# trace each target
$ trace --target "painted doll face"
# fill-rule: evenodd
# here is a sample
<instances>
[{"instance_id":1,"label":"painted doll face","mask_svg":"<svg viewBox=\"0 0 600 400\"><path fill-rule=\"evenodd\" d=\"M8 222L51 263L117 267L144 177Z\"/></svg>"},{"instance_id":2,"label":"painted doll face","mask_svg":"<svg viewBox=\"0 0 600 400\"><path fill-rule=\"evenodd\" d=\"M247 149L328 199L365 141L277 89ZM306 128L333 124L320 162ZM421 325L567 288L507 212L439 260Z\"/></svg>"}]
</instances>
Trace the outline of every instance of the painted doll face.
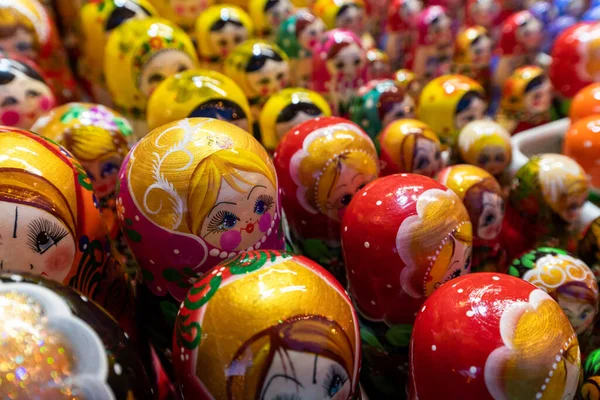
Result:
<instances>
[{"instance_id":1,"label":"painted doll face","mask_svg":"<svg viewBox=\"0 0 600 400\"><path fill-rule=\"evenodd\" d=\"M412 173L424 175L430 177L432 177L443 168L443 162L441 156L440 148L438 144L432 141L422 137L418 137L416 140L413 161L413 166Z\"/></svg>"},{"instance_id":2,"label":"painted doll face","mask_svg":"<svg viewBox=\"0 0 600 400\"><path fill-rule=\"evenodd\" d=\"M205 219L202 226L201 235L208 243L225 251L235 251L244 250L260 241L263 236L269 234L274 225L274 215L276 211L276 190L267 178L261 174L244 172L244 178L249 182L253 182L249 185L240 181L235 182L244 192L239 192L230 186L223 179L215 205Z\"/></svg>"},{"instance_id":3,"label":"painted doll face","mask_svg":"<svg viewBox=\"0 0 600 400\"><path fill-rule=\"evenodd\" d=\"M403 20L411 23L415 21L418 14L422 10L422 5L421 1L417 0L409 0L404 2L400 10L400 14Z\"/></svg>"},{"instance_id":4,"label":"painted doll face","mask_svg":"<svg viewBox=\"0 0 600 400\"><path fill-rule=\"evenodd\" d=\"M384 115L382 122L382 126L385 127L390 123L398 119L410 118L414 118L415 110L415 105L413 99L409 96L404 96L404 98L401 102L394 104L392 108Z\"/></svg>"},{"instance_id":5,"label":"painted doll face","mask_svg":"<svg viewBox=\"0 0 600 400\"><path fill-rule=\"evenodd\" d=\"M202 10L197 0L171 0L171 7L180 18L188 19L192 19L198 16Z\"/></svg>"},{"instance_id":6,"label":"painted doll face","mask_svg":"<svg viewBox=\"0 0 600 400\"><path fill-rule=\"evenodd\" d=\"M364 66L366 62L360 48L356 43L352 43L339 51L332 59L327 62L327 67L331 75L336 76L341 76L347 79L352 79L357 77L358 73Z\"/></svg>"},{"instance_id":7,"label":"painted doll face","mask_svg":"<svg viewBox=\"0 0 600 400\"><path fill-rule=\"evenodd\" d=\"M170 50L168 51L163 51L157 54L146 63L142 68L139 84L139 88L144 95L149 98L152 93L161 82L168 77L187 70L193 68L193 60L184 52L176 50Z\"/></svg>"},{"instance_id":8,"label":"painted doll face","mask_svg":"<svg viewBox=\"0 0 600 400\"><path fill-rule=\"evenodd\" d=\"M292 11L292 6L289 0L278 0L275 4L266 11L266 17L269 25L272 29L276 30L282 22L291 15Z\"/></svg>"},{"instance_id":9,"label":"painted doll face","mask_svg":"<svg viewBox=\"0 0 600 400\"><path fill-rule=\"evenodd\" d=\"M573 328L578 335L586 331L592 324L596 315L593 306L585 302L580 301L569 296L558 295L558 303L568 318Z\"/></svg>"},{"instance_id":10,"label":"painted doll face","mask_svg":"<svg viewBox=\"0 0 600 400\"><path fill-rule=\"evenodd\" d=\"M477 160L477 165L491 174L496 176L502 173L508 164L508 156L504 147L500 146L485 146L481 151Z\"/></svg>"},{"instance_id":11,"label":"painted doll face","mask_svg":"<svg viewBox=\"0 0 600 400\"><path fill-rule=\"evenodd\" d=\"M313 22L304 28L298 37L299 42L304 49L309 50L313 50L319 42L326 30L324 22L320 19L316 18Z\"/></svg>"},{"instance_id":12,"label":"painted doll face","mask_svg":"<svg viewBox=\"0 0 600 400\"><path fill-rule=\"evenodd\" d=\"M11 37L0 38L0 51L5 52L9 52L27 57L31 59L35 60L37 56L37 52L34 47L34 38L33 34L23 27L19 26Z\"/></svg>"},{"instance_id":13,"label":"painted doll face","mask_svg":"<svg viewBox=\"0 0 600 400\"><path fill-rule=\"evenodd\" d=\"M531 90L524 95L524 103L527 110L534 113L541 113L546 112L550 109L552 100L552 89L549 80L546 78L543 84Z\"/></svg>"},{"instance_id":14,"label":"painted doll face","mask_svg":"<svg viewBox=\"0 0 600 400\"><path fill-rule=\"evenodd\" d=\"M504 215L504 201L498 194L490 192L484 192L482 200L483 208L478 223L477 236L482 239L489 240L495 239L500 233L502 226Z\"/></svg>"},{"instance_id":15,"label":"painted doll face","mask_svg":"<svg viewBox=\"0 0 600 400\"><path fill-rule=\"evenodd\" d=\"M438 18L428 27L428 35L431 37L434 44L439 46L443 45L447 45L451 43L453 39L452 36L452 30L451 21L449 17L445 14L440 14Z\"/></svg>"},{"instance_id":16,"label":"painted doll face","mask_svg":"<svg viewBox=\"0 0 600 400\"><path fill-rule=\"evenodd\" d=\"M453 279L470 272L472 247L468 244L451 236L450 241L454 242L454 246L452 256L444 273L440 276L436 276L432 272L431 279L431 283L428 282L426 286L428 295L443 284ZM433 266L432 271L436 270L435 265Z\"/></svg>"},{"instance_id":17,"label":"painted doll face","mask_svg":"<svg viewBox=\"0 0 600 400\"><path fill-rule=\"evenodd\" d=\"M574 222L578 219L582 209L587 199L588 191L583 191L580 193L570 194L566 194L561 197L559 209L560 210L558 214L567 222Z\"/></svg>"},{"instance_id":18,"label":"painted doll face","mask_svg":"<svg viewBox=\"0 0 600 400\"><path fill-rule=\"evenodd\" d=\"M492 43L489 37L484 35L475 43L471 45L469 49L470 57L472 63L474 67L484 67L489 66L490 61L492 56Z\"/></svg>"},{"instance_id":19,"label":"painted doll face","mask_svg":"<svg viewBox=\"0 0 600 400\"><path fill-rule=\"evenodd\" d=\"M119 169L123 161L123 157L114 156L100 161L81 161L82 166L84 167L90 178L95 194L100 198L106 197L114 193Z\"/></svg>"},{"instance_id":20,"label":"painted doll face","mask_svg":"<svg viewBox=\"0 0 600 400\"><path fill-rule=\"evenodd\" d=\"M295 351L286 351L284 361L282 357L282 352L277 352L266 375L261 391L260 398L266 400L280 400L284 399L305 400L344 400L349 397L351 390L351 385L348 373L339 363L317 354Z\"/></svg>"},{"instance_id":21,"label":"painted doll face","mask_svg":"<svg viewBox=\"0 0 600 400\"><path fill-rule=\"evenodd\" d=\"M12 81L0 86L0 120L3 125L14 126L26 129L30 128L40 115L54 107L55 103L54 97L49 87L44 83L38 80L32 78L20 71L13 70L14 78Z\"/></svg>"},{"instance_id":22,"label":"painted doll face","mask_svg":"<svg viewBox=\"0 0 600 400\"><path fill-rule=\"evenodd\" d=\"M211 31L209 34L209 40L211 48L222 57L226 57L233 49L235 47L250 37L245 27L230 23L226 23L223 28L217 31Z\"/></svg>"},{"instance_id":23,"label":"painted doll face","mask_svg":"<svg viewBox=\"0 0 600 400\"><path fill-rule=\"evenodd\" d=\"M268 96L277 92L286 87L289 76L289 72L285 61L276 61L269 58L262 67L257 71L247 73L247 78L250 86L254 91L262 96Z\"/></svg>"},{"instance_id":24,"label":"painted doll face","mask_svg":"<svg viewBox=\"0 0 600 400\"><path fill-rule=\"evenodd\" d=\"M295 126L307 121L324 115L321 113L309 113L302 111L298 111L292 120L284 122L280 122L276 124L276 128L277 134L280 139L289 131Z\"/></svg>"},{"instance_id":25,"label":"painted doll face","mask_svg":"<svg viewBox=\"0 0 600 400\"><path fill-rule=\"evenodd\" d=\"M455 125L457 130L460 130L466 125L470 122L484 118L485 113L486 105L483 99L478 97L474 97L470 103L465 109L460 112L456 113L455 120Z\"/></svg>"},{"instance_id":26,"label":"painted doll face","mask_svg":"<svg viewBox=\"0 0 600 400\"><path fill-rule=\"evenodd\" d=\"M471 9L471 13L474 23L478 25L485 27L489 27L493 25L496 14L496 6L492 0L488 0L486 1L479 1L473 4Z\"/></svg>"},{"instance_id":27,"label":"painted doll face","mask_svg":"<svg viewBox=\"0 0 600 400\"><path fill-rule=\"evenodd\" d=\"M34 207L2 201L0 205L0 212L5 217L0 220L0 269L5 271L26 272L42 276L60 282L64 280L71 268L75 253L75 240L65 225L50 213Z\"/></svg>"},{"instance_id":28,"label":"painted doll face","mask_svg":"<svg viewBox=\"0 0 600 400\"><path fill-rule=\"evenodd\" d=\"M355 32L361 32L364 24L364 17L365 19L364 8L355 6L351 6L346 8L336 16L336 27L342 29L346 29Z\"/></svg>"},{"instance_id":29,"label":"painted doll face","mask_svg":"<svg viewBox=\"0 0 600 400\"><path fill-rule=\"evenodd\" d=\"M363 188L367 184L377 177L373 175L368 175L349 166L342 162L338 180L330 190L326 202L324 213L330 218L337 221L341 220L344 213L348 205L357 191Z\"/></svg>"},{"instance_id":30,"label":"painted doll face","mask_svg":"<svg viewBox=\"0 0 600 400\"><path fill-rule=\"evenodd\" d=\"M535 18L531 18L522 25L517 28L516 35L518 42L525 47L526 50L531 51L537 50L540 46L542 42L543 38L542 25L540 21Z\"/></svg>"}]
</instances>

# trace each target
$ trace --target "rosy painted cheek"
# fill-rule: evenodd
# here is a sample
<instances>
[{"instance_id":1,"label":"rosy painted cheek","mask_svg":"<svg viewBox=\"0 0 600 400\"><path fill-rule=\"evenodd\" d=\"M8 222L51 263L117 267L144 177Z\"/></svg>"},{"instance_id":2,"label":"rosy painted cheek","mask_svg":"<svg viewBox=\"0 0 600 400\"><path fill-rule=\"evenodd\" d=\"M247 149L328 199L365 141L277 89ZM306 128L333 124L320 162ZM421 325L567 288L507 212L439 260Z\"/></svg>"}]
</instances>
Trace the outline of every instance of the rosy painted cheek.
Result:
<instances>
[{"instance_id":1,"label":"rosy painted cheek","mask_svg":"<svg viewBox=\"0 0 600 400\"><path fill-rule=\"evenodd\" d=\"M39 107L44 111L47 111L54 107L55 103L53 99L47 96L45 96L40 99Z\"/></svg>"},{"instance_id":2,"label":"rosy painted cheek","mask_svg":"<svg viewBox=\"0 0 600 400\"><path fill-rule=\"evenodd\" d=\"M71 268L72 261L71 252L66 248L56 248L52 253L46 260L44 271L45 272L52 277Z\"/></svg>"},{"instance_id":3,"label":"rosy painted cheek","mask_svg":"<svg viewBox=\"0 0 600 400\"><path fill-rule=\"evenodd\" d=\"M261 217L258 224L261 232L265 232L270 228L271 224L271 218L270 214L266 213L261 216Z\"/></svg>"},{"instance_id":4,"label":"rosy painted cheek","mask_svg":"<svg viewBox=\"0 0 600 400\"><path fill-rule=\"evenodd\" d=\"M241 242L242 238L241 232L233 230L223 233L220 239L220 248L226 251L230 251L238 247Z\"/></svg>"},{"instance_id":5,"label":"rosy painted cheek","mask_svg":"<svg viewBox=\"0 0 600 400\"><path fill-rule=\"evenodd\" d=\"M183 15L185 12L185 7L181 6L176 6L175 8L175 12L179 15Z\"/></svg>"},{"instance_id":6,"label":"rosy painted cheek","mask_svg":"<svg viewBox=\"0 0 600 400\"><path fill-rule=\"evenodd\" d=\"M6 111L1 115L0 119L1 119L3 124L9 126L14 126L18 124L20 120L20 115L19 113L15 111L9 110L10 111Z\"/></svg>"}]
</instances>

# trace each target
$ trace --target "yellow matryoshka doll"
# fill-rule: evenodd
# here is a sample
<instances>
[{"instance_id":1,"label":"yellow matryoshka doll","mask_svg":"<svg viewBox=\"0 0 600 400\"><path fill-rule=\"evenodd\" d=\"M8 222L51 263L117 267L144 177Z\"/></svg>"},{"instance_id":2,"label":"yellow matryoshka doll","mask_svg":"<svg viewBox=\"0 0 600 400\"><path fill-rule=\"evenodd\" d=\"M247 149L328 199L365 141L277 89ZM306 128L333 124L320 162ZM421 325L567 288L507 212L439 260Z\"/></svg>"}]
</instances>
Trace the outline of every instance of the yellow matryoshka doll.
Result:
<instances>
[{"instance_id":1,"label":"yellow matryoshka doll","mask_svg":"<svg viewBox=\"0 0 600 400\"><path fill-rule=\"evenodd\" d=\"M363 0L318 0L315 4L313 8L316 16L322 19L329 31L336 28L349 30L361 38L365 28L366 20L365 4Z\"/></svg>"},{"instance_id":2,"label":"yellow matryoshka doll","mask_svg":"<svg viewBox=\"0 0 600 400\"><path fill-rule=\"evenodd\" d=\"M193 31L195 22L202 12L215 3L215 0L149 0L158 11L160 16L171 21L179 26L187 32Z\"/></svg>"},{"instance_id":3,"label":"yellow matryoshka doll","mask_svg":"<svg viewBox=\"0 0 600 400\"><path fill-rule=\"evenodd\" d=\"M125 157L129 151L129 147L134 144L133 129L126 119L118 113L99 104L87 103L69 103L54 109L40 117L31 129L35 132L58 143L74 155L86 171L90 180L101 211L104 222L111 240L114 245L115 254L123 265L127 265L127 273L135 274L135 266L131 257L127 257L128 251L117 222L117 218L115 196L118 172Z\"/></svg>"},{"instance_id":4,"label":"yellow matryoshka doll","mask_svg":"<svg viewBox=\"0 0 600 400\"><path fill-rule=\"evenodd\" d=\"M406 69L398 69L394 74L394 79L402 85L405 89L408 94L417 102L418 102L421 92L422 86L418 79L416 79L416 74L410 70Z\"/></svg>"},{"instance_id":5,"label":"yellow matryoshka doll","mask_svg":"<svg viewBox=\"0 0 600 400\"><path fill-rule=\"evenodd\" d=\"M138 140L148 132L145 119L147 102L151 94L162 81L172 75L196 67L197 61L195 50L191 40L182 30L167 20L155 18L147 18L140 20L133 20L116 28L110 35L105 50L104 68L107 86L115 104L115 108L127 117L134 128L134 134Z\"/></svg>"},{"instance_id":6,"label":"yellow matryoshka doll","mask_svg":"<svg viewBox=\"0 0 600 400\"><path fill-rule=\"evenodd\" d=\"M259 37L274 40L277 31L281 23L289 17L293 13L294 7L290 1L291 0L248 0L248 6L249 14L254 24L256 31L256 35Z\"/></svg>"},{"instance_id":7,"label":"yellow matryoshka doll","mask_svg":"<svg viewBox=\"0 0 600 400\"><path fill-rule=\"evenodd\" d=\"M490 64L492 56L492 41L488 34L486 29L480 26L473 26L464 29L456 36L453 60L452 72L466 76L478 82L490 93L491 87L491 71Z\"/></svg>"},{"instance_id":8,"label":"yellow matryoshka doll","mask_svg":"<svg viewBox=\"0 0 600 400\"><path fill-rule=\"evenodd\" d=\"M455 146L460 130L471 121L483 119L487 105L485 101L485 92L482 86L472 79L462 75L443 75L429 82L422 90L418 108L418 117L432 128L439 137L442 144L451 148Z\"/></svg>"},{"instance_id":9,"label":"yellow matryoshka doll","mask_svg":"<svg viewBox=\"0 0 600 400\"><path fill-rule=\"evenodd\" d=\"M152 130L162 125L185 118L198 117L212 118L227 121L251 133L253 120L247 98L239 86L228 77L218 72L204 69L193 69L171 76L161 83L153 93L148 103L147 116L148 129Z\"/></svg>"},{"instance_id":10,"label":"yellow matryoshka doll","mask_svg":"<svg viewBox=\"0 0 600 400\"><path fill-rule=\"evenodd\" d=\"M146 306L140 312L141 321L151 330L150 336L168 366L176 313L187 292L199 278L218 263L243 251L262 248L280 250L284 248L277 178L273 163L260 143L245 131L227 122L204 118L192 118L181 120L156 128L142 139L131 151L122 166L119 177L120 184L117 196L117 212L129 245L140 267L144 285L140 286L138 293Z\"/></svg>"},{"instance_id":11,"label":"yellow matryoshka doll","mask_svg":"<svg viewBox=\"0 0 600 400\"><path fill-rule=\"evenodd\" d=\"M242 9L238 7L229 5L215 5L202 12L195 24L195 37L202 68L207 68L218 71L222 71L223 62L235 47L253 36L254 30L254 25L248 14Z\"/></svg>"},{"instance_id":12,"label":"yellow matryoshka doll","mask_svg":"<svg viewBox=\"0 0 600 400\"><path fill-rule=\"evenodd\" d=\"M301 88L287 88L271 96L261 111L259 122L262 143L269 152L273 152L281 139L294 127L306 121L319 117L328 117L332 115L329 105L325 99L320 95L313 91Z\"/></svg>"},{"instance_id":13,"label":"yellow matryoshka doll","mask_svg":"<svg viewBox=\"0 0 600 400\"><path fill-rule=\"evenodd\" d=\"M81 53L78 66L79 74L87 86L87 90L95 101L107 105L112 105L112 100L106 88L106 83L104 73L104 64L106 43L111 32L125 22L131 19L140 19L159 15L153 6L145 0L104 0L97 2L89 2L82 7L80 13L82 33L80 39L80 45Z\"/></svg>"},{"instance_id":14,"label":"yellow matryoshka doll","mask_svg":"<svg viewBox=\"0 0 600 400\"><path fill-rule=\"evenodd\" d=\"M131 302L130 290L120 265L112 256L96 198L92 189L92 184L83 167L67 150L56 143L30 132L13 128L1 127L0 132L0 143L4 156L0 160L0 235L2 242L0 249L0 270L35 274L70 286L101 305L128 328Z\"/></svg>"}]
</instances>

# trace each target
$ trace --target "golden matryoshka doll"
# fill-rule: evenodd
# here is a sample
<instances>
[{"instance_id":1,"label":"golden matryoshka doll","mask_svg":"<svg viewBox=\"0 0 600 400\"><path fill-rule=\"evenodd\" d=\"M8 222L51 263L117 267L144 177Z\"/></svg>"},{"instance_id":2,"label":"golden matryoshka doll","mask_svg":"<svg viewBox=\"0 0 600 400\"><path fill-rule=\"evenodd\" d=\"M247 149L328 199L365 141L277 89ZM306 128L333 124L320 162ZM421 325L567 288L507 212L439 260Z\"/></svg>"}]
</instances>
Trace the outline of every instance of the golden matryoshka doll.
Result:
<instances>
[{"instance_id":1,"label":"golden matryoshka doll","mask_svg":"<svg viewBox=\"0 0 600 400\"><path fill-rule=\"evenodd\" d=\"M480 120L471 122L462 128L458 137L458 149L460 157L463 162L480 167L485 170L498 179L502 180L505 170L512 160L512 151L510 135L500 124L490 120Z\"/></svg>"},{"instance_id":2,"label":"golden matryoshka doll","mask_svg":"<svg viewBox=\"0 0 600 400\"><path fill-rule=\"evenodd\" d=\"M411 173L433 177L444 167L444 162L441 156L441 144L435 132L427 125L419 120L411 119L399 119L388 125L377 138L380 147L381 175L385 176L398 173Z\"/></svg>"},{"instance_id":3,"label":"golden matryoshka doll","mask_svg":"<svg viewBox=\"0 0 600 400\"><path fill-rule=\"evenodd\" d=\"M404 87L406 91L414 100L416 103L419 100L422 87L420 82L416 79L416 75L411 70L405 69L400 69L393 73L394 79L398 82Z\"/></svg>"},{"instance_id":4,"label":"golden matryoshka doll","mask_svg":"<svg viewBox=\"0 0 600 400\"><path fill-rule=\"evenodd\" d=\"M274 40L277 31L281 23L287 19L294 12L294 6L290 0L248 0L248 10L255 27L255 32L258 37Z\"/></svg>"},{"instance_id":5,"label":"golden matryoshka doll","mask_svg":"<svg viewBox=\"0 0 600 400\"><path fill-rule=\"evenodd\" d=\"M561 248L574 253L576 249L576 227L582 208L588 197L589 187L588 179L582 167L569 157L557 154L541 154L533 157L517 171L511 190L509 206L507 210L503 234L510 260L514 259L526 250L539 246L547 246Z\"/></svg>"},{"instance_id":6,"label":"golden matryoshka doll","mask_svg":"<svg viewBox=\"0 0 600 400\"><path fill-rule=\"evenodd\" d=\"M485 271L490 272L506 272L506 253L501 242L501 232L505 211L505 203L501 186L495 178L486 171L478 167L466 164L458 164L443 169L437 177L438 181L455 192L462 201L469 215L473 229L472 271L477 272Z\"/></svg>"},{"instance_id":7,"label":"golden matryoshka doll","mask_svg":"<svg viewBox=\"0 0 600 400\"><path fill-rule=\"evenodd\" d=\"M78 92L75 80L68 64L68 57L59 37L59 33L53 21L46 11L43 5L36 0L1 0L0 5L0 51L18 54L29 58L38 64L51 83L59 102L64 102L78 99Z\"/></svg>"},{"instance_id":8,"label":"golden matryoshka doll","mask_svg":"<svg viewBox=\"0 0 600 400\"><path fill-rule=\"evenodd\" d=\"M490 64L492 57L492 41L488 34L486 29L480 26L474 26L463 29L458 35L455 41L455 46L452 69L453 73L460 74L471 78L478 82L489 92L491 88L491 71Z\"/></svg>"},{"instance_id":9,"label":"golden matryoshka doll","mask_svg":"<svg viewBox=\"0 0 600 400\"><path fill-rule=\"evenodd\" d=\"M127 21L133 19L141 19L159 15L154 7L146 0L102 0L98 2L89 2L81 8L81 30L80 47L81 53L78 66L80 77L86 81L87 89L94 101L107 105L112 105L112 100L106 88L106 81L104 73L104 64L106 43L111 32Z\"/></svg>"},{"instance_id":10,"label":"golden matryoshka doll","mask_svg":"<svg viewBox=\"0 0 600 400\"><path fill-rule=\"evenodd\" d=\"M274 161L280 180L282 203L289 227L289 235L295 250L307 256L326 268L342 283L346 281L341 253L340 232L340 223L348 205L357 191L379 176L379 164L375 147L368 135L357 125L348 120L337 117L319 117L296 126L293 131L283 137L274 154Z\"/></svg>"},{"instance_id":11,"label":"golden matryoshka doll","mask_svg":"<svg viewBox=\"0 0 600 400\"><path fill-rule=\"evenodd\" d=\"M497 120L502 125L512 134L515 134L528 129L547 123L551 121L552 91L552 85L548 77L542 68L535 66L527 66L516 69L504 83Z\"/></svg>"},{"instance_id":12,"label":"golden matryoshka doll","mask_svg":"<svg viewBox=\"0 0 600 400\"><path fill-rule=\"evenodd\" d=\"M301 88L287 88L271 96L261 111L259 122L262 143L269 152L273 152L281 139L296 126L306 121L319 117L330 117L332 113L327 101L320 95L313 91Z\"/></svg>"},{"instance_id":13,"label":"golden matryoshka doll","mask_svg":"<svg viewBox=\"0 0 600 400\"><path fill-rule=\"evenodd\" d=\"M157 9L161 17L167 19L180 27L187 32L192 32L194 29L194 25L197 19L208 7L212 6L216 2L213 0L149 0L152 5Z\"/></svg>"},{"instance_id":14,"label":"golden matryoshka doll","mask_svg":"<svg viewBox=\"0 0 600 400\"><path fill-rule=\"evenodd\" d=\"M282 50L273 43L259 40L248 40L235 48L225 61L224 73L238 84L246 95L249 101L254 120L258 121L261 108L270 96L288 86L290 73L289 68L288 58Z\"/></svg>"},{"instance_id":15,"label":"golden matryoshka doll","mask_svg":"<svg viewBox=\"0 0 600 400\"><path fill-rule=\"evenodd\" d=\"M417 115L420 119L431 127L439 137L442 144L451 148L455 146L461 129L471 121L479 120L484 117L486 108L485 92L482 86L472 79L462 75L444 75L433 80L426 85L421 92Z\"/></svg>"},{"instance_id":16,"label":"golden matryoshka doll","mask_svg":"<svg viewBox=\"0 0 600 400\"><path fill-rule=\"evenodd\" d=\"M223 400L283 399L306 400L328 399L349 400L360 398L359 375L361 357L360 344L360 331L357 316L350 299L341 285L319 265L304 257L288 253L261 249L241 254L216 266L193 286L179 310L173 344L173 357L177 376L185 398Z\"/></svg>"},{"instance_id":17,"label":"golden matryoshka doll","mask_svg":"<svg viewBox=\"0 0 600 400\"><path fill-rule=\"evenodd\" d=\"M317 0L313 8L316 16L322 19L328 30L337 29L345 29L351 31L360 37L365 27L366 21L365 5L363 0Z\"/></svg>"},{"instance_id":18,"label":"golden matryoshka doll","mask_svg":"<svg viewBox=\"0 0 600 400\"><path fill-rule=\"evenodd\" d=\"M131 20L115 29L110 35L105 49L104 70L108 89L113 99L116 109L127 117L133 126L135 136L138 140L148 132L145 119L147 102L152 93L161 82L171 75L196 67L197 61L194 47L189 37L179 28L167 20L155 18L148 18L137 20Z\"/></svg>"},{"instance_id":19,"label":"golden matryoshka doll","mask_svg":"<svg viewBox=\"0 0 600 400\"><path fill-rule=\"evenodd\" d=\"M204 69L192 69L172 76L164 80L152 94L148 103L147 114L148 129L152 130L162 125L182 119L196 117L213 118L229 122L251 133L253 119L248 101L242 89L230 78L218 72Z\"/></svg>"},{"instance_id":20,"label":"golden matryoshka doll","mask_svg":"<svg viewBox=\"0 0 600 400\"><path fill-rule=\"evenodd\" d=\"M50 140L24 130L2 127L0 131L0 147L5 155L0 161L0 207L2 214L0 221L0 235L2 242L0 249L0 271L25 272L45 277L71 287L100 304L116 318L127 317L130 301L128 286L120 266L111 255L97 200L92 190L92 185L84 169L67 150Z\"/></svg>"},{"instance_id":21,"label":"golden matryoshka doll","mask_svg":"<svg viewBox=\"0 0 600 400\"><path fill-rule=\"evenodd\" d=\"M254 30L254 25L248 14L242 9L238 7L225 4L223 5L214 5L202 12L196 21L195 28L195 37L202 68L207 68L218 71L222 70L223 62L235 47L253 36Z\"/></svg>"},{"instance_id":22,"label":"golden matryoshka doll","mask_svg":"<svg viewBox=\"0 0 600 400\"><path fill-rule=\"evenodd\" d=\"M366 51L367 65L367 81L385 79L389 79L393 78L389 56L381 50L376 48L372 48Z\"/></svg>"},{"instance_id":23,"label":"golden matryoshka doll","mask_svg":"<svg viewBox=\"0 0 600 400\"><path fill-rule=\"evenodd\" d=\"M117 210L122 229L141 270L144 283L138 292L146 306L139 317L152 329L150 336L161 355L169 353L177 309L192 285L214 265L243 251L261 248L281 250L284 246L275 169L266 151L249 133L227 122L205 118L189 118L164 125L151 131L131 150L120 171Z\"/></svg>"}]
</instances>

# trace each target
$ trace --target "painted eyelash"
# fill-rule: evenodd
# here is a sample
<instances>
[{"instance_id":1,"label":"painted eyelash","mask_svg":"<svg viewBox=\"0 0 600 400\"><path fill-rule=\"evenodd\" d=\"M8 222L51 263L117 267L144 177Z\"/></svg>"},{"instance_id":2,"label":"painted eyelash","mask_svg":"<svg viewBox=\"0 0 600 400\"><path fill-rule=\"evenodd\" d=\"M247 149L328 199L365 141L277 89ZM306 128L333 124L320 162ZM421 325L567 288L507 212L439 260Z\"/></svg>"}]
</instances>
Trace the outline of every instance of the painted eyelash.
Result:
<instances>
[{"instance_id":1,"label":"painted eyelash","mask_svg":"<svg viewBox=\"0 0 600 400\"><path fill-rule=\"evenodd\" d=\"M347 374L339 365L335 364L331 364L328 369L326 377L322 385L326 396L330 396L330 390L335 378L338 377L341 379L341 385L343 386L348 380Z\"/></svg>"},{"instance_id":2,"label":"painted eyelash","mask_svg":"<svg viewBox=\"0 0 600 400\"><path fill-rule=\"evenodd\" d=\"M62 239L68 235L68 231L55 223L41 217L29 223L28 228L28 245L33 251L42 254L47 250L41 251L39 248L37 241L38 236L40 233L44 233L54 241L53 245L57 245Z\"/></svg>"},{"instance_id":3,"label":"painted eyelash","mask_svg":"<svg viewBox=\"0 0 600 400\"><path fill-rule=\"evenodd\" d=\"M263 202L265 205L265 211L269 211L272 207L274 203L274 200L272 196L268 195L260 195L257 199L255 205L255 210L259 201L263 201Z\"/></svg>"},{"instance_id":4,"label":"painted eyelash","mask_svg":"<svg viewBox=\"0 0 600 400\"><path fill-rule=\"evenodd\" d=\"M225 219L225 217L230 216L234 217L238 222L241 219L234 214L228 211L221 210L217 212L215 216L210 221L207 228L209 234L223 232L227 230L223 226Z\"/></svg>"}]
</instances>

